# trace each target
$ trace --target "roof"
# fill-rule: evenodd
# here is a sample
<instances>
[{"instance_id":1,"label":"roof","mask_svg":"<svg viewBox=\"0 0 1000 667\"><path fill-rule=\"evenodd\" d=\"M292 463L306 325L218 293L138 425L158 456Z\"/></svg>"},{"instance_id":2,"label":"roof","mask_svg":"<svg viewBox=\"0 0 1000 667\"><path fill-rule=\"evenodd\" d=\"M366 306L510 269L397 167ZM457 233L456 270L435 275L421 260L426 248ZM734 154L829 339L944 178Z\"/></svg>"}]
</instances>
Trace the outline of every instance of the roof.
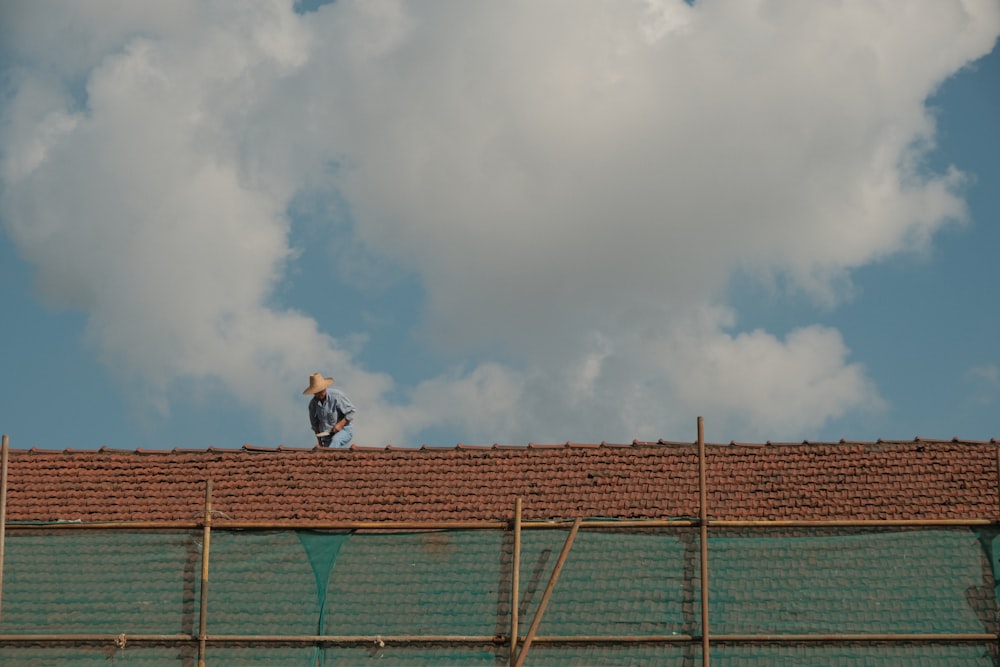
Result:
<instances>
[{"instance_id":1,"label":"roof","mask_svg":"<svg viewBox=\"0 0 1000 667\"><path fill-rule=\"evenodd\" d=\"M212 507L219 521L439 521L510 520L516 498L522 498L524 520L600 517L627 519L694 517L699 516L698 449L693 443L585 444L433 448L266 449L260 448L155 451L143 450L10 450L7 521L192 521L203 516L206 482L212 481ZM902 440L898 441L779 444L706 444L708 514L712 519L790 519L823 520L1000 518L1000 442Z\"/></svg>"}]
</instances>

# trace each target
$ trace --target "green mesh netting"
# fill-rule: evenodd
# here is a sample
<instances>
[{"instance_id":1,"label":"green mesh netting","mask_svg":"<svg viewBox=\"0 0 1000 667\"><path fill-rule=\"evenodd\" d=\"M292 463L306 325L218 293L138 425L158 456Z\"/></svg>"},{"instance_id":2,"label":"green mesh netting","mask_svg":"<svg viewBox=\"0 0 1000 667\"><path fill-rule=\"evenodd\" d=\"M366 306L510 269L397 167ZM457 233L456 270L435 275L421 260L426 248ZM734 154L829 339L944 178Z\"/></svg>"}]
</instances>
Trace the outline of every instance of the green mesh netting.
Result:
<instances>
[{"instance_id":1,"label":"green mesh netting","mask_svg":"<svg viewBox=\"0 0 1000 667\"><path fill-rule=\"evenodd\" d=\"M996 631L994 621L987 630L981 617L997 610L994 596L985 609L968 592L984 586L983 552L974 534L965 530L921 530L786 538L759 536L710 538L710 623L713 634L787 633L980 633Z\"/></svg>"},{"instance_id":2,"label":"green mesh netting","mask_svg":"<svg viewBox=\"0 0 1000 667\"><path fill-rule=\"evenodd\" d=\"M55 532L44 534L9 531L6 537L2 615L0 629L4 634L72 634L95 633L171 634L196 632L198 601L196 583L200 576L200 544L189 535L112 532Z\"/></svg>"},{"instance_id":3,"label":"green mesh netting","mask_svg":"<svg viewBox=\"0 0 1000 667\"><path fill-rule=\"evenodd\" d=\"M275 643L208 644L206 664L219 667L274 665L333 667L367 664L404 667L508 664L507 645L484 639L509 633L511 618L512 534L500 531L433 531L398 533L343 533L315 531L236 532L215 530L211 538L207 625L209 635L377 636L428 635L479 637L462 644L405 644L370 641L339 645ZM993 633L997 631L997 533L958 529L886 530L715 531L709 538L710 618L712 634L899 633ZM34 531L8 530L0 634L196 634L199 626L202 532ZM539 636L585 636L700 635L700 552L697 529L677 528L665 531L579 532L539 628ZM944 644L713 644L712 663L723 667L899 665L973 666L998 664L993 642ZM106 643L0 643L0 665L121 665L180 667L196 664L197 644ZM700 644L548 644L532 645L526 665L700 665ZM568 533L564 530L525 530L522 534L519 602L520 634L526 634Z\"/></svg>"}]
</instances>

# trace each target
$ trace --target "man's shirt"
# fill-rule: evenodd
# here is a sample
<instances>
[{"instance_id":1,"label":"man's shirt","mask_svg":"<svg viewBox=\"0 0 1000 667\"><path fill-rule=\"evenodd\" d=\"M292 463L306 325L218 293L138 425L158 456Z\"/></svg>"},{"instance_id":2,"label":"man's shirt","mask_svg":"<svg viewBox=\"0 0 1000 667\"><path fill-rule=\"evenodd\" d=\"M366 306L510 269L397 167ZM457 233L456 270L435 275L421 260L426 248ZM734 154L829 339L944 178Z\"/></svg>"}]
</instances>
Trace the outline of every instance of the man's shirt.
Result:
<instances>
[{"instance_id":1,"label":"man's shirt","mask_svg":"<svg viewBox=\"0 0 1000 667\"><path fill-rule=\"evenodd\" d=\"M321 400L315 395L309 404L309 413L311 425L314 433L319 433L331 430L333 426L343 418L347 418L348 426L353 422L356 410L354 406L343 392L328 387L325 400Z\"/></svg>"}]
</instances>

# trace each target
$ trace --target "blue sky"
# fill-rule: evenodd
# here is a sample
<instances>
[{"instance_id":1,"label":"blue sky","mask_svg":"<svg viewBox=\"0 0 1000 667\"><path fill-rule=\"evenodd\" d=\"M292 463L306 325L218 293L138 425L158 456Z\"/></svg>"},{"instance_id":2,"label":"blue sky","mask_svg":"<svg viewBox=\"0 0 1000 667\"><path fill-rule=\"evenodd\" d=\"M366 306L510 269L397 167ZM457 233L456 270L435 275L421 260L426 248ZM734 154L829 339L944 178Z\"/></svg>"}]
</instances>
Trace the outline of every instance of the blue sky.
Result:
<instances>
[{"instance_id":1,"label":"blue sky","mask_svg":"<svg viewBox=\"0 0 1000 667\"><path fill-rule=\"evenodd\" d=\"M0 428L16 447L134 449L312 445L302 391L312 371L332 375L359 407L356 444L402 446L576 441L691 440L700 414L711 442L1000 437L1000 287L995 268L1000 239L1000 10L995 2L829 3L764 2L547 3L221 3L10 2L0 10L0 309Z\"/></svg>"}]
</instances>

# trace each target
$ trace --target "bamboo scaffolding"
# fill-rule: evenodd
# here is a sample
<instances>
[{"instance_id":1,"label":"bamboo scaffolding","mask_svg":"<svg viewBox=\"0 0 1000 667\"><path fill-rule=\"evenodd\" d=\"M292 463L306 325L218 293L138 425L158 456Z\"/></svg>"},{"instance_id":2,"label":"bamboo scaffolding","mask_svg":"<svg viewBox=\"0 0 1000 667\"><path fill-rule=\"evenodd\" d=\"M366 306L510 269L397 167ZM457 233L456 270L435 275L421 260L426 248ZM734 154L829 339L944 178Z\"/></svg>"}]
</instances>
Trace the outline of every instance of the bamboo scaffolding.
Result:
<instances>
[{"instance_id":1,"label":"bamboo scaffolding","mask_svg":"<svg viewBox=\"0 0 1000 667\"><path fill-rule=\"evenodd\" d=\"M707 470L703 418L699 416L697 420L697 430L699 461L699 500L700 522L700 568L701 602L702 644L702 661L703 667L709 667L710 661L709 598L708 534L707 479Z\"/></svg>"},{"instance_id":2,"label":"bamboo scaffolding","mask_svg":"<svg viewBox=\"0 0 1000 667\"><path fill-rule=\"evenodd\" d=\"M997 640L1000 635L991 633L855 633L773 634L711 634L711 644L734 643L857 643L872 642L895 643L983 643ZM491 643L501 645L509 643L509 638L502 635L266 635L232 635L221 634L204 636L206 643L232 644L237 643L302 643L353 644L380 641L389 644L441 643L446 644L476 644ZM146 642L161 643L193 643L202 641L198 636L182 634L78 634L0 634L0 642L18 643L32 642L113 642L124 638L130 643ZM555 636L535 635L531 643L589 643L628 644L641 643L664 644L703 642L704 636L696 634L665 635L575 635Z\"/></svg>"},{"instance_id":3,"label":"bamboo scaffolding","mask_svg":"<svg viewBox=\"0 0 1000 667\"><path fill-rule=\"evenodd\" d=\"M522 500L519 496L515 501L513 528L512 580L510 646L510 666L514 667L517 653L517 647L519 628L519 606L521 534Z\"/></svg>"},{"instance_id":4,"label":"bamboo scaffolding","mask_svg":"<svg viewBox=\"0 0 1000 667\"><path fill-rule=\"evenodd\" d=\"M212 516L211 508L212 500L212 481L208 479L206 483L205 498L203 540L201 578L199 625L198 639L199 643L198 660L198 667L205 667L205 661L207 629L207 612L209 569L210 547Z\"/></svg>"}]
</instances>

